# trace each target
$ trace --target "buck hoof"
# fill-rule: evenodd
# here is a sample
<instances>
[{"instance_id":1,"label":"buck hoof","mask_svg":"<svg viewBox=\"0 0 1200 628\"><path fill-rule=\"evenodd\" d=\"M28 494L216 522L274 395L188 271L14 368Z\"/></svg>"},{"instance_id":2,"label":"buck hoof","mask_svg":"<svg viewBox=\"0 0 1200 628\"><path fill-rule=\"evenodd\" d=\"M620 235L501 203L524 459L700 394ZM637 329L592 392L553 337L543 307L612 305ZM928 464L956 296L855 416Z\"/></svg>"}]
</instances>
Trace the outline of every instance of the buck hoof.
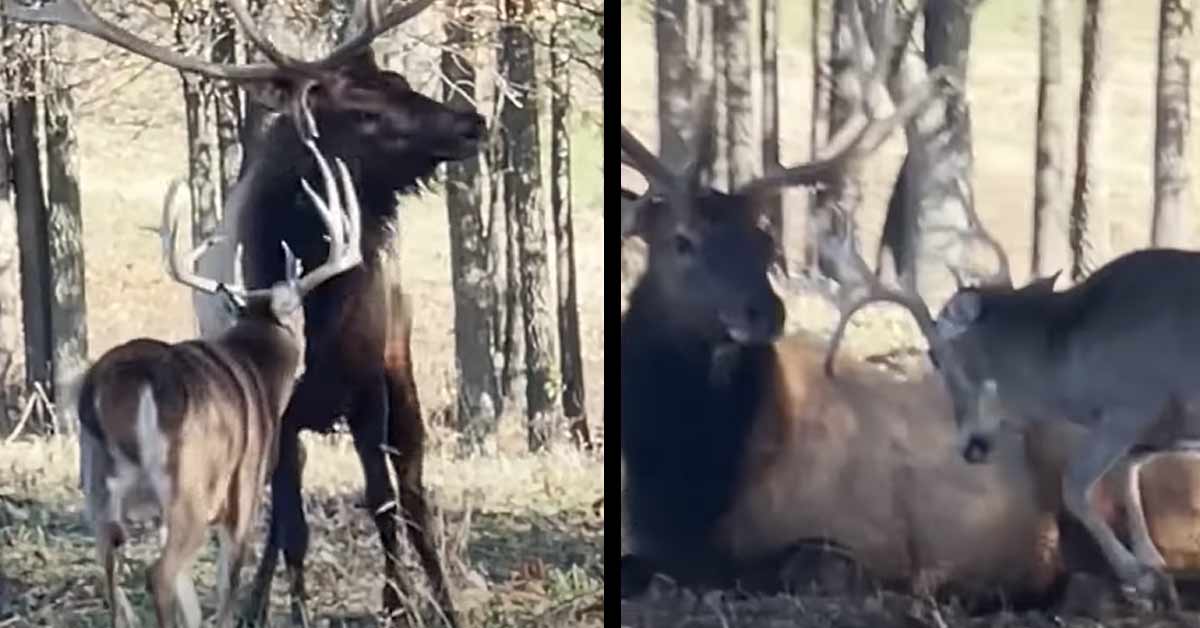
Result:
<instances>
[{"instance_id":1,"label":"buck hoof","mask_svg":"<svg viewBox=\"0 0 1200 628\"><path fill-rule=\"evenodd\" d=\"M249 598L248 602L243 606L239 615L237 624L238 628L256 628L260 626L268 626L267 617L267 601L260 595L256 594L252 594Z\"/></svg>"},{"instance_id":2,"label":"buck hoof","mask_svg":"<svg viewBox=\"0 0 1200 628\"><path fill-rule=\"evenodd\" d=\"M1177 611L1181 609L1178 593L1172 578L1163 570L1145 567L1138 575L1134 581L1122 586L1122 591L1131 602L1137 606L1148 605L1150 610L1157 606L1170 611Z\"/></svg>"}]
</instances>

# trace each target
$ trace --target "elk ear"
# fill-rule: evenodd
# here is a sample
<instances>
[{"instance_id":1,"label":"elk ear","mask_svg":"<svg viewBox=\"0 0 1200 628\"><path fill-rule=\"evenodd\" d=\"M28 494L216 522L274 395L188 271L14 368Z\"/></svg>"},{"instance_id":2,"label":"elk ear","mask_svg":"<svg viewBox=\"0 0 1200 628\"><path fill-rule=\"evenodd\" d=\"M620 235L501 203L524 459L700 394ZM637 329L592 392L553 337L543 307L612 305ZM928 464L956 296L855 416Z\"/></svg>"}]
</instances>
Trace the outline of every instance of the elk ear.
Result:
<instances>
[{"instance_id":1,"label":"elk ear","mask_svg":"<svg viewBox=\"0 0 1200 628\"><path fill-rule=\"evenodd\" d=\"M281 80L268 80L270 81L248 82L242 86L248 96L259 104L275 112L286 112L289 105L292 101L296 86L289 81Z\"/></svg>"},{"instance_id":2,"label":"elk ear","mask_svg":"<svg viewBox=\"0 0 1200 628\"><path fill-rule=\"evenodd\" d=\"M936 323L937 330L942 337L947 339L955 337L965 332L973 324L978 321L983 312L981 295L977 290L959 290L946 304Z\"/></svg>"},{"instance_id":3,"label":"elk ear","mask_svg":"<svg viewBox=\"0 0 1200 628\"><path fill-rule=\"evenodd\" d=\"M648 238L650 219L650 214L658 203L657 199L653 198L648 194L638 195L622 187L621 192L621 230L622 239L635 236L640 237L644 240Z\"/></svg>"}]
</instances>

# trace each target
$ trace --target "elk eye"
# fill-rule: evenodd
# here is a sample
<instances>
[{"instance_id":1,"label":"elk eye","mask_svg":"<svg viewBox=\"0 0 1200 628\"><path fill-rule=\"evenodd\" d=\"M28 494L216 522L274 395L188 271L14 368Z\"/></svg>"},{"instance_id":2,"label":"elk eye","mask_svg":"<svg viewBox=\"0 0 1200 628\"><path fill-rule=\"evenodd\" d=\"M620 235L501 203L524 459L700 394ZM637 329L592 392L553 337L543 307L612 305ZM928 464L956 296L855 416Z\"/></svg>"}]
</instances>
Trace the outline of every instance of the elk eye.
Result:
<instances>
[{"instance_id":1,"label":"elk eye","mask_svg":"<svg viewBox=\"0 0 1200 628\"><path fill-rule=\"evenodd\" d=\"M674 246L677 253L681 256L689 257L693 255L695 251L695 246L691 239L684 235L680 234L676 234L674 238Z\"/></svg>"}]
</instances>

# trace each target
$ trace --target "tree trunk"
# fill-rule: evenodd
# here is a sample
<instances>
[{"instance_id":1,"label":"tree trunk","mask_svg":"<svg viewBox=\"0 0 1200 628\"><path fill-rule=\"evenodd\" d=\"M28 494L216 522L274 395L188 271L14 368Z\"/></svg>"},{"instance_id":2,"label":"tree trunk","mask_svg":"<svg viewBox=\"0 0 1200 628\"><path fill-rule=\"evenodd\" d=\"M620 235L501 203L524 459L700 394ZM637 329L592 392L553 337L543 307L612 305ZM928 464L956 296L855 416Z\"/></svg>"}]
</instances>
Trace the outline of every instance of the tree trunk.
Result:
<instances>
[{"instance_id":1,"label":"tree trunk","mask_svg":"<svg viewBox=\"0 0 1200 628\"><path fill-rule=\"evenodd\" d=\"M71 50L65 31L52 30L45 33L46 55L50 60L47 68L44 118L45 122L48 216L48 234L51 277L51 332L53 347L53 400L59 409L56 433L73 433L76 422L70 414L68 399L64 396L70 383L86 368L88 358L83 233L79 179L78 144L75 133L75 106L65 74Z\"/></svg>"},{"instance_id":2,"label":"tree trunk","mask_svg":"<svg viewBox=\"0 0 1200 628\"><path fill-rule=\"evenodd\" d=\"M810 42L812 89L810 129L810 158L815 158L820 147L824 145L829 136L831 114L830 109L833 99L832 59L833 55L834 27L835 0L813 0L811 4L812 28ZM825 199L819 196L815 189L806 189L808 211L793 232L799 234L802 242L800 268L813 269L817 263L817 248L812 237L815 232L812 219Z\"/></svg>"},{"instance_id":3,"label":"tree trunk","mask_svg":"<svg viewBox=\"0 0 1200 628\"><path fill-rule=\"evenodd\" d=\"M220 166L216 220L220 220L229 192L236 182L240 166L241 154L240 131L242 115L241 95L238 86L226 81L213 82L218 162ZM214 0L213 11L215 22L212 61L219 63L237 63L237 29L227 0Z\"/></svg>"},{"instance_id":4,"label":"tree trunk","mask_svg":"<svg viewBox=\"0 0 1200 628\"><path fill-rule=\"evenodd\" d=\"M860 14L855 5L858 0L835 0L833 8L829 69L832 81L828 105L828 134L833 135L847 122L864 96L859 77L861 69L855 61L858 56L870 53L858 48L855 31L863 25L856 26L852 21ZM819 243L826 240L844 241L849 239L854 250L858 249L854 223L854 217L862 201L862 190L859 167L851 164L816 194L817 201L809 223L812 232L809 240L815 252L821 250ZM815 256L821 274L837 279L836 264Z\"/></svg>"},{"instance_id":5,"label":"tree trunk","mask_svg":"<svg viewBox=\"0 0 1200 628\"><path fill-rule=\"evenodd\" d=\"M488 139L484 155L487 167L488 185L485 211L487 215L487 233L486 240L492 265L496 272L493 281L493 310L490 317L492 325L493 354L498 361L498 381L499 393L496 411L497 416L503 416L505 406L511 397L514 356L512 316L515 312L516 302L509 297L515 295L514 275L515 263L509 255L510 248L508 238L510 232L511 218L504 201L504 184L505 136L504 129L498 123L504 102L503 96L498 90L494 90L495 111L491 117L493 130Z\"/></svg>"},{"instance_id":6,"label":"tree trunk","mask_svg":"<svg viewBox=\"0 0 1200 628\"><path fill-rule=\"evenodd\" d=\"M955 285L948 266L970 271L972 262L967 234L975 228L971 177L972 157L969 104L965 93L955 92L934 100L905 127L909 149L899 181L903 181L901 204L898 219L908 223L896 230L904 235L898 256L907 263L900 270L900 280L908 289L914 289L936 309L954 291ZM924 15L924 63L909 54L900 62L900 72L892 81L893 101L903 98L907 89L923 79L928 67L946 66L956 84L965 86L971 30L972 3L968 0L927 0Z\"/></svg>"},{"instance_id":7,"label":"tree trunk","mask_svg":"<svg viewBox=\"0 0 1200 628\"><path fill-rule=\"evenodd\" d=\"M778 59L779 29L779 0L762 0L760 8L761 88L762 92L761 137L761 158L764 171L780 166ZM789 232L783 212L783 194L776 194L768 196L764 210L777 246L779 267L786 273L788 269L788 262L791 257Z\"/></svg>"},{"instance_id":8,"label":"tree trunk","mask_svg":"<svg viewBox=\"0 0 1200 628\"><path fill-rule=\"evenodd\" d=\"M1070 242L1072 253L1071 279L1076 282L1107 261L1110 252L1109 225L1105 209L1107 189L1101 176L1107 93L1108 59L1103 40L1103 27L1106 17L1102 0L1086 0L1084 11L1083 40L1083 63L1079 101L1079 112L1076 148L1076 167L1071 211Z\"/></svg>"},{"instance_id":9,"label":"tree trunk","mask_svg":"<svg viewBox=\"0 0 1200 628\"><path fill-rule=\"evenodd\" d=\"M754 105L753 81L754 75L752 43L754 38L749 0L725 0L716 8L719 38L718 45L723 52L723 67L725 87L725 98L726 158L730 189L736 188L761 174L760 156L761 138L757 132Z\"/></svg>"},{"instance_id":10,"label":"tree trunk","mask_svg":"<svg viewBox=\"0 0 1200 628\"><path fill-rule=\"evenodd\" d=\"M563 27L563 18L560 13L551 31L550 49L551 61L550 75L551 87L551 207L554 220L554 234L556 246L557 302L558 335L560 352L559 366L562 374L563 411L576 444L588 448L592 446L585 408L585 391L581 348L574 233L571 176L571 150L569 130L570 94L569 52L559 29Z\"/></svg>"},{"instance_id":11,"label":"tree trunk","mask_svg":"<svg viewBox=\"0 0 1200 628\"><path fill-rule=\"evenodd\" d=\"M1044 277L1066 268L1070 261L1068 232L1069 211L1064 194L1064 177L1066 96L1063 75L1061 22L1062 14L1062 0L1041 0L1039 49L1040 67L1038 91L1033 238L1031 272L1033 277Z\"/></svg>"},{"instance_id":12,"label":"tree trunk","mask_svg":"<svg viewBox=\"0 0 1200 628\"><path fill-rule=\"evenodd\" d=\"M1151 241L1154 246L1186 248L1193 242L1194 221L1191 216L1190 159L1188 139L1190 132L1190 73L1194 42L1192 38L1192 0L1162 0L1160 8L1158 59L1156 95L1155 173L1154 209Z\"/></svg>"},{"instance_id":13,"label":"tree trunk","mask_svg":"<svg viewBox=\"0 0 1200 628\"><path fill-rule=\"evenodd\" d=\"M457 424L461 434L470 443L478 443L496 428L496 402L498 393L492 349L493 345L491 316L494 310L494 274L484 229L482 195L479 159L446 163L446 203L451 245L451 265L455 312L454 326L456 363L458 376L457 407ZM444 24L446 43L442 53L441 69L446 81L443 100L451 107L468 107L475 99L476 77L471 44L473 0L459 0L447 4L448 16Z\"/></svg>"},{"instance_id":14,"label":"tree trunk","mask_svg":"<svg viewBox=\"0 0 1200 628\"><path fill-rule=\"evenodd\" d=\"M655 35L657 54L659 137L659 154L665 163L684 163L691 156L695 123L693 112L693 86L699 76L696 65L700 8L695 0L656 0L655 21Z\"/></svg>"},{"instance_id":15,"label":"tree trunk","mask_svg":"<svg viewBox=\"0 0 1200 628\"><path fill-rule=\"evenodd\" d=\"M509 130L503 127L503 112L499 119L502 127L503 140L502 153L498 161L500 165L501 195L497 202L501 205L504 225L502 253L505 265L503 303L503 316L501 348L502 363L501 370L501 391L507 402L515 397L515 382L518 377L517 365L522 358L523 340L518 330L522 328L523 319L519 297L520 283L518 272L517 222L516 211L508 199L509 163ZM503 111L515 105L508 102Z\"/></svg>"},{"instance_id":16,"label":"tree trunk","mask_svg":"<svg viewBox=\"0 0 1200 628\"><path fill-rule=\"evenodd\" d=\"M20 243L20 267L23 320L26 360L26 382L30 392L37 383L49 387L52 383L51 300L50 261L47 212L45 207L40 164L41 160L38 136L36 90L38 82L37 69L32 60L16 67L16 84L20 94L11 101L13 157L16 194L18 239ZM34 44L40 37L40 27L20 27L23 49L34 50L41 48Z\"/></svg>"},{"instance_id":17,"label":"tree trunk","mask_svg":"<svg viewBox=\"0 0 1200 628\"><path fill-rule=\"evenodd\" d=\"M213 81L189 72L180 72L184 100L188 145L189 186L192 216L192 239L194 244L198 244L214 232L218 223L219 209L221 201L220 190L222 186L221 163L218 151L216 121L216 107ZM176 20L175 38L180 45L193 45L197 37L206 37L208 30L203 26L214 17L207 9L196 7L195 12Z\"/></svg>"},{"instance_id":18,"label":"tree trunk","mask_svg":"<svg viewBox=\"0 0 1200 628\"><path fill-rule=\"evenodd\" d=\"M16 213L12 200L13 161L9 146L10 130L9 106L0 104L0 414L3 418L4 432L8 432L7 420L16 399L11 397L14 370L21 344L19 252L16 229ZM4 19L0 17L0 58L13 59L7 39L9 30ZM11 93L11 67L0 69L0 93Z\"/></svg>"},{"instance_id":19,"label":"tree trunk","mask_svg":"<svg viewBox=\"0 0 1200 628\"><path fill-rule=\"evenodd\" d=\"M561 431L557 427L559 380L555 359L554 320L551 305L545 214L541 201L541 173L534 49L531 31L533 12L532 0L505 0L506 22L501 28L501 72L519 99L518 104L509 103L504 109L501 122L507 134L507 157L505 173L505 203L515 215L520 308L524 316L524 358L526 385L526 408L528 444L531 451L541 450Z\"/></svg>"}]
</instances>

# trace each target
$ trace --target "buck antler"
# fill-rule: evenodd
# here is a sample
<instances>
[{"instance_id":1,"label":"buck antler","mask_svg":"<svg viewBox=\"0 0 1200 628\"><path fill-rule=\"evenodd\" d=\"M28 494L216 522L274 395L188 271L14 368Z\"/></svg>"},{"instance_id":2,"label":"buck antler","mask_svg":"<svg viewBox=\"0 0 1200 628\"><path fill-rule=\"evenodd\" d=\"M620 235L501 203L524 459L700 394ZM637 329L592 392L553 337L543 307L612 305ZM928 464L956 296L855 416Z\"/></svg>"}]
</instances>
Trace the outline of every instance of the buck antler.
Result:
<instances>
[{"instance_id":1,"label":"buck antler","mask_svg":"<svg viewBox=\"0 0 1200 628\"><path fill-rule=\"evenodd\" d=\"M296 281L299 294L303 296L327 280L363 262L361 250L361 211L355 189L347 167L341 159L335 159L339 177L335 177L325 158L311 139L304 143L313 154L321 172L328 201L322 199L305 179L301 181L304 191L312 201L328 232L330 241L329 252L325 262L300 278L299 269L286 243L282 244L286 260L286 275L289 281ZM178 234L183 211L175 208L175 196L183 180L178 178L169 186L163 205L163 245L168 274L176 281L204 293L217 294L224 291L243 301L264 297L270 295L270 288L246 289L238 271L233 284L227 284L196 274L193 269L198 258L223 238L218 235L207 238L190 251L180 250ZM236 264L240 266L241 249L239 245Z\"/></svg>"}]
</instances>

